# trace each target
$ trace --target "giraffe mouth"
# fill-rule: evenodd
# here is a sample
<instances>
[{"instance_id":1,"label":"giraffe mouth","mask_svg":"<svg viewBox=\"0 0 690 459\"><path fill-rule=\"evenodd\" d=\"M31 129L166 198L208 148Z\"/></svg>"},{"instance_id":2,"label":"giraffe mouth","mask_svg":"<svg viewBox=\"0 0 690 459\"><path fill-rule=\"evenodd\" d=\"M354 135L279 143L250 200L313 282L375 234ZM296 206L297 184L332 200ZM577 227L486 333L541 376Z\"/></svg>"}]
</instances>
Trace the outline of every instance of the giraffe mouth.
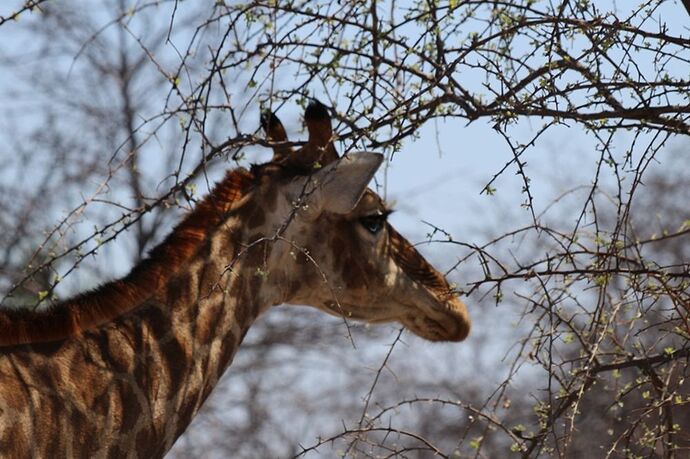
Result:
<instances>
[{"instance_id":1,"label":"giraffe mouth","mask_svg":"<svg viewBox=\"0 0 690 459\"><path fill-rule=\"evenodd\" d=\"M438 342L442 342L446 341L455 342L464 340L467 335L466 327L458 326L448 326L446 321L442 322L428 317L418 317L407 320L401 321L408 329L418 336L429 341Z\"/></svg>"},{"instance_id":2,"label":"giraffe mouth","mask_svg":"<svg viewBox=\"0 0 690 459\"><path fill-rule=\"evenodd\" d=\"M442 308L437 307L429 308L417 308L416 313L408 316L401 321L408 329L418 336L430 341L445 341L456 342L464 340L469 333L470 327L470 323L466 307L458 298L454 297L445 303Z\"/></svg>"},{"instance_id":3,"label":"giraffe mouth","mask_svg":"<svg viewBox=\"0 0 690 459\"><path fill-rule=\"evenodd\" d=\"M453 341L452 337L453 333L448 331L440 322L430 318L425 317L420 320L415 320L412 325L407 327L412 331L419 336L430 341Z\"/></svg>"}]
</instances>

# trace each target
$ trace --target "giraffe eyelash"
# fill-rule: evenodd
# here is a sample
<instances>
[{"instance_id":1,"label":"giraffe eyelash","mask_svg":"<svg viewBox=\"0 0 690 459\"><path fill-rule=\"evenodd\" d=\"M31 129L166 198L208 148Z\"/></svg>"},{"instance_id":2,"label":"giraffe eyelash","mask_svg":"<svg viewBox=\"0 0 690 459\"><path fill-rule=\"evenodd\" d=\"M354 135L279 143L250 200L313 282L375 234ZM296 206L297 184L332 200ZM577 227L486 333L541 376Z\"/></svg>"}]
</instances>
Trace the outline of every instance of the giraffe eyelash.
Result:
<instances>
[{"instance_id":1,"label":"giraffe eyelash","mask_svg":"<svg viewBox=\"0 0 690 459\"><path fill-rule=\"evenodd\" d=\"M388 217L392 212L392 210L385 210L385 211L374 214L364 216L359 219L360 223L364 228L372 234L377 234L384 227Z\"/></svg>"}]
</instances>

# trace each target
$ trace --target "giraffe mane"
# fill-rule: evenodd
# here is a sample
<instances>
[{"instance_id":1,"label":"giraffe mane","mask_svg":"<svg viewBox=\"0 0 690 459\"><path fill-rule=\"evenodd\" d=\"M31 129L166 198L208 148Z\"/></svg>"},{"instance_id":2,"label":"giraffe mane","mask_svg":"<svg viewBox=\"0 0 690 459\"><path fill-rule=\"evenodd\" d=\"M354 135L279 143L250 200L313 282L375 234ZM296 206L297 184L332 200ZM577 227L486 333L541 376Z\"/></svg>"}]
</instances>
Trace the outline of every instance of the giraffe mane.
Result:
<instances>
[{"instance_id":1,"label":"giraffe mane","mask_svg":"<svg viewBox=\"0 0 690 459\"><path fill-rule=\"evenodd\" d=\"M135 309L154 294L160 288L200 249L210 232L222 222L233 205L252 188L255 182L255 175L244 169L236 169L227 173L225 177L168 236L165 240L151 251L146 259L134 267L128 275L123 278L105 284L95 289L41 310L35 310L27 308L0 309L0 347L57 341L78 335L85 331L93 329Z\"/></svg>"}]
</instances>

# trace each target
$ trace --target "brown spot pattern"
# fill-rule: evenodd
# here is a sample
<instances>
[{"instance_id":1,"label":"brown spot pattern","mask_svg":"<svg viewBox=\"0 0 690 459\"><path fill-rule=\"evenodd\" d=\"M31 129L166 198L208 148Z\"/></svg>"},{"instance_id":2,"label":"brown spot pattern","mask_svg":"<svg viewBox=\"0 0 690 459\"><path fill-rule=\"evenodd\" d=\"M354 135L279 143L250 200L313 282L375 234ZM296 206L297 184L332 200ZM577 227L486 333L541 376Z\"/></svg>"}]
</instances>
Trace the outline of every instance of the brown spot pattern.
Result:
<instances>
[{"instance_id":1,"label":"brown spot pattern","mask_svg":"<svg viewBox=\"0 0 690 459\"><path fill-rule=\"evenodd\" d=\"M264 225L266 220L265 213L262 209L257 207L253 211L250 216L247 222L247 228L251 230Z\"/></svg>"}]
</instances>

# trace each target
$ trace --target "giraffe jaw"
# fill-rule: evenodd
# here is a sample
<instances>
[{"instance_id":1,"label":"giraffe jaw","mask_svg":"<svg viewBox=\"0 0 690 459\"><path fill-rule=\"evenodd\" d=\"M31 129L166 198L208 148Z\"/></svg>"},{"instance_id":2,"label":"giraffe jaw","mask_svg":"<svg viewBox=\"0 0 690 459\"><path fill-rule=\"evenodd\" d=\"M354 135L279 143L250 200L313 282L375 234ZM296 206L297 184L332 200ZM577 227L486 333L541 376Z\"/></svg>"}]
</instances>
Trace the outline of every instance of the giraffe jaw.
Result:
<instances>
[{"instance_id":1,"label":"giraffe jaw","mask_svg":"<svg viewBox=\"0 0 690 459\"><path fill-rule=\"evenodd\" d=\"M438 304L421 306L417 305L405 305L403 314L396 308L368 307L340 302L330 301L323 302L325 307L320 309L333 315L372 324L379 324L393 322L399 322L413 333L418 336L429 341L438 342L458 342L464 340L469 333L470 323L466 307L458 298L454 296L440 309ZM377 312L372 314L372 310Z\"/></svg>"},{"instance_id":2,"label":"giraffe jaw","mask_svg":"<svg viewBox=\"0 0 690 459\"><path fill-rule=\"evenodd\" d=\"M323 303L324 307L320 309L332 315L349 319L366 322L372 324L379 324L400 321L400 314L385 308L364 306L346 302L329 300Z\"/></svg>"}]
</instances>

